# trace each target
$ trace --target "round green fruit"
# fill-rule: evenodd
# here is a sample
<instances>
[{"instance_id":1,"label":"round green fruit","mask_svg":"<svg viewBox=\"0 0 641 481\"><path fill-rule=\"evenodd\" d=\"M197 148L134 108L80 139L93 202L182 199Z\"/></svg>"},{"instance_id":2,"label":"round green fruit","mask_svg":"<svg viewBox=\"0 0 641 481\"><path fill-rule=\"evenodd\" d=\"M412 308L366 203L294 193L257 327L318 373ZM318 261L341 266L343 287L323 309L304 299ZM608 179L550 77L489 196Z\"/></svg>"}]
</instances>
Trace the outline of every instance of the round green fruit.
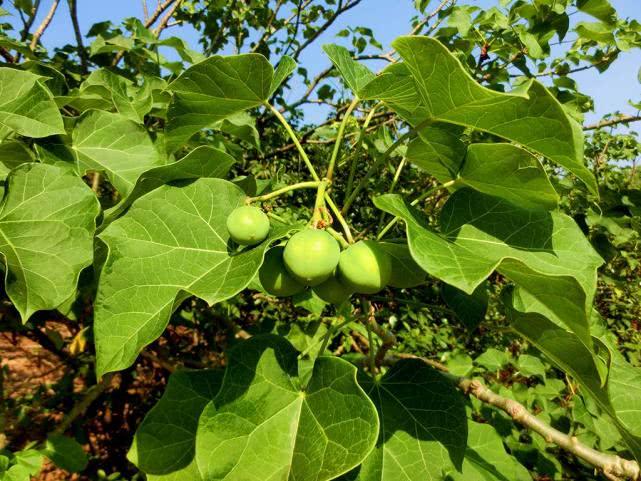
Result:
<instances>
[{"instance_id":1,"label":"round green fruit","mask_svg":"<svg viewBox=\"0 0 641 481\"><path fill-rule=\"evenodd\" d=\"M347 286L334 276L331 276L326 280L313 288L314 293L323 300L328 303L336 305L340 305L350 297L353 292Z\"/></svg>"},{"instance_id":2,"label":"round green fruit","mask_svg":"<svg viewBox=\"0 0 641 481\"><path fill-rule=\"evenodd\" d=\"M283 255L284 247L279 246L271 249L266 253L264 261L259 271L259 280L264 290L268 293L275 296L284 297L291 296L303 291L305 287L290 275L283 262Z\"/></svg>"},{"instance_id":3,"label":"round green fruit","mask_svg":"<svg viewBox=\"0 0 641 481\"><path fill-rule=\"evenodd\" d=\"M390 279L392 271L392 264L390 256L374 241L367 240L358 242L349 247L341 253L338 270L341 281L356 292L363 294L373 294L384 288L388 283Z\"/></svg>"},{"instance_id":4,"label":"round green fruit","mask_svg":"<svg viewBox=\"0 0 641 481\"><path fill-rule=\"evenodd\" d=\"M330 277L337 266L340 254L340 249L336 240L328 233L322 230L307 229L298 232L291 237L287 243L284 251L283 258L286 267L292 275L302 283L309 286L316 286Z\"/></svg>"},{"instance_id":5,"label":"round green fruit","mask_svg":"<svg viewBox=\"0 0 641 481\"><path fill-rule=\"evenodd\" d=\"M226 223L227 229L232 240L240 245L247 246L258 244L267 238L270 227L269 219L265 213L257 207L249 206L242 206L233 210L227 218Z\"/></svg>"}]
</instances>

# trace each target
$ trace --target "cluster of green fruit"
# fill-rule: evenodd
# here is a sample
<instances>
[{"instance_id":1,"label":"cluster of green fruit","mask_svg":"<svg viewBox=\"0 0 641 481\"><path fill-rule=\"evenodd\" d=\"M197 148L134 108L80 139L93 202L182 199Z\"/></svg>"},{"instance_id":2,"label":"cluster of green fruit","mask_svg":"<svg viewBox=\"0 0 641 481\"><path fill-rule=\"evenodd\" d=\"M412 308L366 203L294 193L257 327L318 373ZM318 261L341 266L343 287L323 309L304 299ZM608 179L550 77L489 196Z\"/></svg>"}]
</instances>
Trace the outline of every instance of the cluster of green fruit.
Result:
<instances>
[{"instance_id":1,"label":"cluster of green fruit","mask_svg":"<svg viewBox=\"0 0 641 481\"><path fill-rule=\"evenodd\" d=\"M295 233L284 246L273 247L266 254L265 260L259 271L259 279L266 292L275 296L284 297L295 295L308 288L312 288L315 294L328 303L339 305L346 301L353 293L366 294L373 294L383 289L390 281L393 275L393 267L391 257L377 242L369 240L359 241L341 251L339 244L329 233L323 230L309 228ZM266 238L269 232L269 219L258 207L244 206L234 210L227 219L227 228L233 241L245 246L258 244Z\"/></svg>"}]
</instances>

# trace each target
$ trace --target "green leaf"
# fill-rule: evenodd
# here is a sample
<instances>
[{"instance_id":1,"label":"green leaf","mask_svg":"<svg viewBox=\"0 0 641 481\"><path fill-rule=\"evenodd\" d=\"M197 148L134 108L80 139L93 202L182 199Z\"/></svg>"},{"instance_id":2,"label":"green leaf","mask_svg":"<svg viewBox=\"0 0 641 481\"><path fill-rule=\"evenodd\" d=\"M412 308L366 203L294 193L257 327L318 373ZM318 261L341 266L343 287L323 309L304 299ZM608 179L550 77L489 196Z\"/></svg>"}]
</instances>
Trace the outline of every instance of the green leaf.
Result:
<instances>
[{"instance_id":1,"label":"green leaf","mask_svg":"<svg viewBox=\"0 0 641 481\"><path fill-rule=\"evenodd\" d=\"M4 257L6 268L5 281L6 291L25 323L35 311L56 308L74 294L80 271L92 263L93 255L93 236L95 229L95 220L99 212L99 206L94 194L85 183L69 169L50 165L32 163L23 165L12 171L7 180L7 192L0 209L0 252Z\"/></svg>"},{"instance_id":2,"label":"green leaf","mask_svg":"<svg viewBox=\"0 0 641 481\"><path fill-rule=\"evenodd\" d=\"M273 76L269 91L268 97L271 97L278 89L281 85L291 74L297 66L297 62L291 57L286 55L282 57L275 70Z\"/></svg>"},{"instance_id":3,"label":"green leaf","mask_svg":"<svg viewBox=\"0 0 641 481\"><path fill-rule=\"evenodd\" d=\"M491 144L473 144L468 147L467 153L460 175L460 181L480 192L503 198L514 204L527 208L537 208L542 207L549 210L556 209L559 198L542 166L538 160L527 151L510 144L493 143Z\"/></svg>"},{"instance_id":4,"label":"green leaf","mask_svg":"<svg viewBox=\"0 0 641 481\"><path fill-rule=\"evenodd\" d=\"M467 422L463 399L452 383L440 373L418 360L400 360L378 381L372 381L370 377L362 376L359 381L376 406L380 419L381 429L376 448L363 463L355 479L359 481L420 481L441 478L443 471L453 471L461 468L467 440Z\"/></svg>"},{"instance_id":5,"label":"green leaf","mask_svg":"<svg viewBox=\"0 0 641 481\"><path fill-rule=\"evenodd\" d=\"M236 160L224 151L208 146L200 146L193 150L176 162L149 169L141 174L129 196L123 202L106 212L104 223L112 220L123 212L137 199L147 193L163 185L173 181L203 178L221 178L225 177Z\"/></svg>"},{"instance_id":6,"label":"green leaf","mask_svg":"<svg viewBox=\"0 0 641 481\"><path fill-rule=\"evenodd\" d=\"M409 288L418 286L426 282L426 276L425 272L413 259L409 250L408 246L404 244L382 242L378 245L393 259L393 273L392 278L389 283L390 286L398 288Z\"/></svg>"},{"instance_id":7,"label":"green leaf","mask_svg":"<svg viewBox=\"0 0 641 481\"><path fill-rule=\"evenodd\" d=\"M350 52L344 47L333 44L325 44L322 48L331 61L338 70L346 83L355 95L359 95L360 91L364 86L375 78L375 74L364 65L354 60Z\"/></svg>"},{"instance_id":8,"label":"green leaf","mask_svg":"<svg viewBox=\"0 0 641 481\"><path fill-rule=\"evenodd\" d=\"M612 354L609 373L606 379L602 374L603 369L596 364L600 362L578 337L565 329L545 315L540 313L547 310L517 289L512 292L505 292L503 297L512 328L531 343L559 368L568 373L579 382L582 388L612 420L637 460L641 460L641 407L639 403L639 371L624 362L618 352L612 350L607 354ZM607 379L607 386L602 384Z\"/></svg>"},{"instance_id":9,"label":"green leaf","mask_svg":"<svg viewBox=\"0 0 641 481\"><path fill-rule=\"evenodd\" d=\"M612 26L601 22L579 22L575 27L575 31L583 38L607 44L614 44L615 39Z\"/></svg>"},{"instance_id":10,"label":"green leaf","mask_svg":"<svg viewBox=\"0 0 641 481\"><path fill-rule=\"evenodd\" d=\"M0 178L4 179L12 169L24 163L34 162L34 153L22 142L17 140L6 140L0 143Z\"/></svg>"},{"instance_id":11,"label":"green leaf","mask_svg":"<svg viewBox=\"0 0 641 481\"><path fill-rule=\"evenodd\" d=\"M128 459L145 472L148 481L202 481L196 464L195 455L196 434L199 418L205 407L216 395L222 383L223 371L215 370L202 370L200 371L176 371L170 376L168 384L163 395L156 405L150 410L136 432L133 443L128 454Z\"/></svg>"},{"instance_id":12,"label":"green leaf","mask_svg":"<svg viewBox=\"0 0 641 481\"><path fill-rule=\"evenodd\" d=\"M65 133L62 117L51 93L44 84L45 78L30 72L22 71L12 68L0 67L0 140L12 131L20 135L36 138Z\"/></svg>"},{"instance_id":13,"label":"green leaf","mask_svg":"<svg viewBox=\"0 0 641 481\"><path fill-rule=\"evenodd\" d=\"M74 439L69 437L57 434L52 434L48 436L43 453L47 457L58 467L70 472L78 472L83 471L86 467L88 462L87 455L80 444Z\"/></svg>"},{"instance_id":14,"label":"green leaf","mask_svg":"<svg viewBox=\"0 0 641 481\"><path fill-rule=\"evenodd\" d=\"M102 111L90 111L82 115L75 127L72 135L73 147L80 172L92 171L105 172L107 177L123 198L127 197L133 189L139 176L144 172L163 163L162 160L144 127L121 115Z\"/></svg>"},{"instance_id":15,"label":"green leaf","mask_svg":"<svg viewBox=\"0 0 641 481\"><path fill-rule=\"evenodd\" d=\"M527 354L523 354L518 357L517 366L520 373L525 376L538 376L543 379L547 378L546 377L546 371L545 366L541 360L537 357Z\"/></svg>"},{"instance_id":16,"label":"green leaf","mask_svg":"<svg viewBox=\"0 0 641 481\"><path fill-rule=\"evenodd\" d=\"M448 284L444 284L441 291L441 295L445 303L455 312L457 317L462 321L466 328L471 331L477 328L484 318L488 307L488 295L485 283L481 283L474 291L471 295L455 287Z\"/></svg>"},{"instance_id":17,"label":"green leaf","mask_svg":"<svg viewBox=\"0 0 641 481\"><path fill-rule=\"evenodd\" d=\"M531 477L527 469L520 464L514 457L506 453L501 437L491 425L478 423L470 420L468 424L468 441L461 473L450 472L446 478L449 481L531 481Z\"/></svg>"},{"instance_id":18,"label":"green leaf","mask_svg":"<svg viewBox=\"0 0 641 481\"><path fill-rule=\"evenodd\" d=\"M571 119L557 100L544 86L534 80L526 84L522 91L507 94L494 91L477 84L460 63L441 43L431 37L399 37L393 44L405 62L415 81L419 96L428 118L476 128L517 142L555 161L579 177L593 193L598 194L596 182L592 174L583 163L583 134L580 126Z\"/></svg>"},{"instance_id":19,"label":"green leaf","mask_svg":"<svg viewBox=\"0 0 641 481\"><path fill-rule=\"evenodd\" d=\"M308 384L301 385L298 371L297 352L286 340L275 336L261 336L244 342L229 352L229 362L222 386L218 394L201 415L196 438L196 460L204 481L224 479L228 481L245 481L249 479L307 480L322 481L334 479L359 464L374 447L379 426L376 410L356 381L356 369L346 361L335 357L318 357L315 363Z\"/></svg>"},{"instance_id":20,"label":"green leaf","mask_svg":"<svg viewBox=\"0 0 641 481\"><path fill-rule=\"evenodd\" d=\"M405 220L409 247L415 261L430 274L470 294L495 270L520 285L558 315L561 320L589 346L591 345L588 317L596 284L596 269L604 262L593 249L579 228L570 217L560 213L541 210L525 210L502 199L489 196L466 188L453 193L440 213L440 233L427 226L420 213L403 200L402 196L391 194L383 195L374 200L375 206Z\"/></svg>"},{"instance_id":21,"label":"green leaf","mask_svg":"<svg viewBox=\"0 0 641 481\"><path fill-rule=\"evenodd\" d=\"M29 481L34 477L38 476L41 470L44 458L40 451L33 449L26 449L15 453L14 453L11 460L11 465L8 470L4 472L0 472L0 481Z\"/></svg>"},{"instance_id":22,"label":"green leaf","mask_svg":"<svg viewBox=\"0 0 641 481\"><path fill-rule=\"evenodd\" d=\"M606 23L614 23L616 20L616 11L609 2L608 0L577 0L577 8L583 12L588 14Z\"/></svg>"},{"instance_id":23,"label":"green leaf","mask_svg":"<svg viewBox=\"0 0 641 481\"><path fill-rule=\"evenodd\" d=\"M463 130L457 126L441 123L437 123L419 130L419 136L410 142L406 154L407 160L430 174L442 183L455 179L462 165L466 152L466 146L460 139Z\"/></svg>"},{"instance_id":24,"label":"green leaf","mask_svg":"<svg viewBox=\"0 0 641 481\"><path fill-rule=\"evenodd\" d=\"M189 68L168 86L168 90L174 94L168 110L167 141L167 150L172 152L182 145L197 132L233 114L260 105L269 99L274 70L265 57L258 54L245 54L228 57L213 56Z\"/></svg>"},{"instance_id":25,"label":"green leaf","mask_svg":"<svg viewBox=\"0 0 641 481\"><path fill-rule=\"evenodd\" d=\"M475 364L477 364L491 371L496 371L500 369L509 363L509 358L506 352L493 348L489 348L474 360Z\"/></svg>"},{"instance_id":26,"label":"green leaf","mask_svg":"<svg viewBox=\"0 0 641 481\"><path fill-rule=\"evenodd\" d=\"M162 333L176 304L191 294L206 300L210 305L232 297L245 288L256 274L263 260L264 251L272 241L285 235L289 230L288 226L272 226L270 237L260 245L239 251L232 246L226 226L226 217L237 207L245 204L246 195L238 186L220 179L209 178L197 180L187 185L164 185L136 200L124 215L110 224L99 236L108 248L109 253L101 274L95 306L95 328L98 374L123 369L134 362L139 351Z\"/></svg>"}]
</instances>

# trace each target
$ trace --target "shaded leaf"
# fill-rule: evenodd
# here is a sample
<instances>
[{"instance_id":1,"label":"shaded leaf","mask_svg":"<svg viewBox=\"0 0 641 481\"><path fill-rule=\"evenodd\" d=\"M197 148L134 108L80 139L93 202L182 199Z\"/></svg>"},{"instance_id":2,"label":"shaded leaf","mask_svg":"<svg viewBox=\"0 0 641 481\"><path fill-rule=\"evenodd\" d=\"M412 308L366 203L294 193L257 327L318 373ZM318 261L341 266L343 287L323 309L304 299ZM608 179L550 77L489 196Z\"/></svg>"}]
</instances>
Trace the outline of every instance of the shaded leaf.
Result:
<instances>
[{"instance_id":1,"label":"shaded leaf","mask_svg":"<svg viewBox=\"0 0 641 481\"><path fill-rule=\"evenodd\" d=\"M307 480L322 481L334 479L360 463L374 446L378 431L378 420L375 408L357 383L355 367L345 361L335 357L318 357L308 383L302 386L298 371L297 352L286 340L275 336L259 336L244 342L229 352L229 362L222 386L216 398L208 404L200 419L196 440L196 460L204 481L223 479L230 481L245 481L249 479Z\"/></svg>"},{"instance_id":2,"label":"shaded leaf","mask_svg":"<svg viewBox=\"0 0 641 481\"><path fill-rule=\"evenodd\" d=\"M70 472L78 472L82 471L86 468L88 461L87 455L80 444L74 439L69 437L57 434L52 434L48 436L43 453L58 467Z\"/></svg>"},{"instance_id":3,"label":"shaded leaf","mask_svg":"<svg viewBox=\"0 0 641 481\"><path fill-rule=\"evenodd\" d=\"M503 143L483 144L470 144L460 175L460 181L480 192L506 199L513 204L522 206L526 208L544 208L550 210L556 209L559 198L542 166L538 160L527 151L512 145Z\"/></svg>"},{"instance_id":4,"label":"shaded leaf","mask_svg":"<svg viewBox=\"0 0 641 481\"><path fill-rule=\"evenodd\" d=\"M281 85L291 74L297 67L297 62L291 57L286 55L281 58L274 72L269 91L269 97L271 97L278 89Z\"/></svg>"},{"instance_id":5,"label":"shaded leaf","mask_svg":"<svg viewBox=\"0 0 641 481\"><path fill-rule=\"evenodd\" d=\"M409 288L418 286L426 282L426 273L413 259L409 250L408 246L404 244L382 242L378 244L393 260L393 273L389 283L390 286L398 288Z\"/></svg>"},{"instance_id":6,"label":"shaded leaf","mask_svg":"<svg viewBox=\"0 0 641 481\"><path fill-rule=\"evenodd\" d=\"M441 291L441 295L445 303L455 312L457 317L461 320L467 329L472 330L476 329L485 316L488 306L488 296L486 284L482 282L471 295L455 287L448 284L444 284Z\"/></svg>"},{"instance_id":7,"label":"shaded leaf","mask_svg":"<svg viewBox=\"0 0 641 481\"><path fill-rule=\"evenodd\" d=\"M457 126L440 123L436 123L420 130L419 136L409 143L406 155L407 160L430 174L443 183L455 179L462 165L466 152L466 145L459 139L463 129Z\"/></svg>"},{"instance_id":8,"label":"shaded leaf","mask_svg":"<svg viewBox=\"0 0 641 481\"><path fill-rule=\"evenodd\" d=\"M362 481L420 481L432 479L440 479L443 471L457 470L461 468L467 440L467 422L463 399L452 383L441 374L420 361L421 360L399 360L379 381L373 382L370 377L362 376L359 381L376 406L379 414L381 429L376 447L362 464L355 479Z\"/></svg>"},{"instance_id":9,"label":"shaded leaf","mask_svg":"<svg viewBox=\"0 0 641 481\"><path fill-rule=\"evenodd\" d=\"M187 371L175 371L170 377L166 389L158 403L150 410L136 432L133 443L127 457L145 473L149 481L198 481L202 480L196 464L195 455L196 434L199 418L205 407L216 395L222 382L223 371L215 370Z\"/></svg>"}]
</instances>

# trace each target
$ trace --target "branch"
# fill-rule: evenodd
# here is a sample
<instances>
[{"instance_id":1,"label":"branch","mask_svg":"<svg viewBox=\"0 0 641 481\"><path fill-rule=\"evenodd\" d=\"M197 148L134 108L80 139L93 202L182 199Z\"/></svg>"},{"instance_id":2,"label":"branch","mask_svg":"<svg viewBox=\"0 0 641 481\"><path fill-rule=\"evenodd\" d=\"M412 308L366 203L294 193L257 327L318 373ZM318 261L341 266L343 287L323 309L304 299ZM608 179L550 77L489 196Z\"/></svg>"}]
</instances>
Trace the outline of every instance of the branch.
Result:
<instances>
[{"instance_id":1,"label":"branch","mask_svg":"<svg viewBox=\"0 0 641 481\"><path fill-rule=\"evenodd\" d=\"M68 4L73 27L76 40L77 43L78 55L80 59L82 69L84 73L88 73L88 60L84 46L81 33L77 15L77 0L68 0Z\"/></svg>"},{"instance_id":2,"label":"branch","mask_svg":"<svg viewBox=\"0 0 641 481\"><path fill-rule=\"evenodd\" d=\"M583 127L583 130L586 131L599 129L605 127L612 126L620 124L627 124L632 122L641 121L641 115L637 115L633 116L629 115L621 115L611 119L601 121L597 123Z\"/></svg>"},{"instance_id":3,"label":"branch","mask_svg":"<svg viewBox=\"0 0 641 481\"><path fill-rule=\"evenodd\" d=\"M53 0L52 6L40 25L34 34L32 40L30 44L30 50L34 51L40 38L48 27L56 11L59 4L59 0Z\"/></svg>"},{"instance_id":4,"label":"branch","mask_svg":"<svg viewBox=\"0 0 641 481\"><path fill-rule=\"evenodd\" d=\"M75 404L61 423L53 432L57 434L62 434L70 427L74 420L83 414L87 409L102 393L106 389L110 386L113 375L110 373L102 377L101 381L90 388L79 402Z\"/></svg>"},{"instance_id":5,"label":"branch","mask_svg":"<svg viewBox=\"0 0 641 481\"><path fill-rule=\"evenodd\" d=\"M386 357L386 361L393 363L399 359L408 358L418 359L452 377L458 388L466 394L470 395L485 403L500 409L511 417L513 421L539 434L549 443L553 443L600 470L609 480L629 480L637 481L641 479L641 469L636 461L624 459L616 455L601 452L593 449L580 442L575 436L571 436L560 431L545 423L531 413L519 402L499 395L490 390L479 380L453 376L448 371L447 367L437 362L417 356L406 354L398 354Z\"/></svg>"},{"instance_id":6,"label":"branch","mask_svg":"<svg viewBox=\"0 0 641 481\"><path fill-rule=\"evenodd\" d=\"M165 0L164 2L160 3L156 9L150 17L145 21L144 26L147 28L151 27L155 22L174 2L179 0ZM112 67L116 67L124 55L124 51L120 50L116 55L112 63ZM169 20L167 18L167 23Z\"/></svg>"},{"instance_id":7,"label":"branch","mask_svg":"<svg viewBox=\"0 0 641 481\"><path fill-rule=\"evenodd\" d=\"M157 27L154 31L155 36L158 38L163 30L167 27L169 21L172 17L177 9L179 7L183 0L176 0L171 8L163 18Z\"/></svg>"},{"instance_id":8,"label":"branch","mask_svg":"<svg viewBox=\"0 0 641 481\"><path fill-rule=\"evenodd\" d=\"M326 30L329 28L340 15L354 7L359 4L363 0L354 0L349 2L343 6L341 1L339 1L338 8L332 15L324 24L319 27L317 31L298 47L292 55L293 59L297 59L304 49L308 47L312 43Z\"/></svg>"},{"instance_id":9,"label":"branch","mask_svg":"<svg viewBox=\"0 0 641 481\"><path fill-rule=\"evenodd\" d=\"M0 55L4 58L7 63L15 63L16 59L12 56L10 52L4 48L5 47L0 46Z\"/></svg>"},{"instance_id":10,"label":"branch","mask_svg":"<svg viewBox=\"0 0 641 481\"><path fill-rule=\"evenodd\" d=\"M278 29L271 33L271 28L273 23L277 16L280 9L284 2L284 0L278 0L278 1L266 25L264 33L252 49L250 53L255 53L259 49L261 45L269 40L269 39Z\"/></svg>"}]
</instances>

